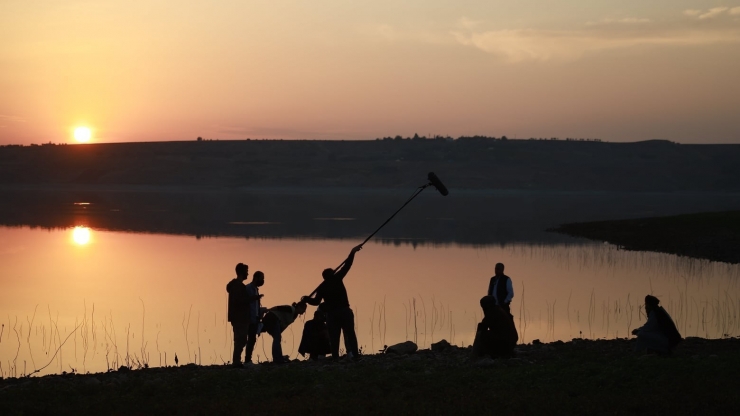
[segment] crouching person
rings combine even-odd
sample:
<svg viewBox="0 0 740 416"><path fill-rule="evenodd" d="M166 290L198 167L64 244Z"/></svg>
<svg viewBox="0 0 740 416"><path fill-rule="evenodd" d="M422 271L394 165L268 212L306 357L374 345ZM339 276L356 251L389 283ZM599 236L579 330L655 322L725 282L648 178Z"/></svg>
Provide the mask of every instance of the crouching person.
<svg viewBox="0 0 740 416"><path fill-rule="evenodd" d="M478 324L475 338L473 346L473 355L477 358L488 356L492 358L505 357L512 357L515 346L518 341L518 334L513 319L510 314L500 307L492 296L487 296L482 298L480 302L484 315L482 322Z"/></svg>
<svg viewBox="0 0 740 416"><path fill-rule="evenodd" d="M293 323L298 316L304 314L306 310L306 302L300 302L289 305L276 306L268 309L267 310L262 320L264 331L271 335L273 339L272 350L273 358L273 362L278 363L289 362L282 354L281 339L281 334L289 325Z"/></svg>
<svg viewBox="0 0 740 416"><path fill-rule="evenodd" d="M645 298L645 308L647 316L647 322L643 326L632 331L632 334L637 336L636 351L640 352L655 353L663 355L669 355L682 338L669 314L659 304L659 299L648 294Z"/></svg>
<svg viewBox="0 0 740 416"><path fill-rule="evenodd" d="M322 309L323 304L320 304L314 314L314 319L305 322L304 328L300 345L298 351L303 356L308 355L311 360L317 360L331 353L331 347L328 329L326 322L326 315Z"/></svg>

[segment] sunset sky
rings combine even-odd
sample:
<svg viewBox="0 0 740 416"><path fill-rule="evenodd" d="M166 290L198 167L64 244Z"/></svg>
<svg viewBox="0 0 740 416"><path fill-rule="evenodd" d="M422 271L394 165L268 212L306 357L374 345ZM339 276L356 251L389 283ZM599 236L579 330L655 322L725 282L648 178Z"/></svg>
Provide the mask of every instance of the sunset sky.
<svg viewBox="0 0 740 416"><path fill-rule="evenodd" d="M0 144L73 143L75 127L86 126L92 130L92 142L187 140L203 138L367 139L400 134L480 135L518 137L585 137L613 141L664 139L685 143L740 143L740 1L626 0L504 0L378 0L361 2L341 0L205 1L179 0L1 0L0 5Z"/></svg>

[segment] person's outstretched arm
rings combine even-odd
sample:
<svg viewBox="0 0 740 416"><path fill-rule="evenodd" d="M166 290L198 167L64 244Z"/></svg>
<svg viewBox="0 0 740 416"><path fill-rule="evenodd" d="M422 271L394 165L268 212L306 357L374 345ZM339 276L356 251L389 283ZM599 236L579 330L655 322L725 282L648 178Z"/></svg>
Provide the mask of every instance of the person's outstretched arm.
<svg viewBox="0 0 740 416"><path fill-rule="evenodd" d="M314 306L318 306L321 302L323 300L323 296L321 295L321 291L319 290L315 296L316 297L311 297L305 296L301 297L301 301L305 302L310 305Z"/></svg>
<svg viewBox="0 0 740 416"><path fill-rule="evenodd" d="M344 278L350 269L353 263L356 252L360 251L362 248L362 244L357 246L353 247L348 257L345 261L343 266L334 274L334 279L341 280Z"/></svg>

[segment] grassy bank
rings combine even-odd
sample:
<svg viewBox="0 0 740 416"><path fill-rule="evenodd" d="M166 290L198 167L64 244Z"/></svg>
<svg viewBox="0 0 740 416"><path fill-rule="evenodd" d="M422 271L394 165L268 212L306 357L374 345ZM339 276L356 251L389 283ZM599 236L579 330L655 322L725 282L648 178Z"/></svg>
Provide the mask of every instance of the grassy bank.
<svg viewBox="0 0 740 416"><path fill-rule="evenodd" d="M691 338L679 345L673 357L642 356L633 352L634 340L585 341L519 346L515 360L470 360L469 350L458 347L446 352L421 351L407 356L384 355L368 356L358 362L295 362L280 366L261 364L242 370L216 366L204 367L192 366L114 372L90 375L62 375L37 378L0 380L0 413L4 415L23 414L264 414L488 414L497 413L514 414L535 413L558 414L728 414L740 410L740 339L707 340Z"/></svg>
<svg viewBox="0 0 740 416"><path fill-rule="evenodd" d="M740 211L702 213L664 217L566 224L550 231L596 240L609 242L628 250L660 252L729 263L740 263Z"/></svg>

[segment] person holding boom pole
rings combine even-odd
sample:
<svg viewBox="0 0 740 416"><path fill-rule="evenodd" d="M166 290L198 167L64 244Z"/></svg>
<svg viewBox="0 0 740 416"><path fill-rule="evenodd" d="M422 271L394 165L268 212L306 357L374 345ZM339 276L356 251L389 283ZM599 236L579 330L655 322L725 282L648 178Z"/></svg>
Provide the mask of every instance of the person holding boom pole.
<svg viewBox="0 0 740 416"><path fill-rule="evenodd" d="M354 315L350 306L346 289L343 280L352 266L356 253L362 249L363 244L353 247L343 266L336 271L330 268L325 269L322 273L323 281L316 290L314 297L308 296L302 297L301 301L317 307L323 299L327 318L327 328L329 333L332 358L339 358L339 344L340 334L344 333L344 341L347 354L356 359L359 355L357 338L354 327Z"/></svg>
<svg viewBox="0 0 740 416"><path fill-rule="evenodd" d="M326 269L322 272L323 282L308 296L301 297L301 301L314 306L319 305L323 298L327 316L327 327L330 339L332 358L339 358L339 341L341 333L344 333L345 346L348 354L355 359L359 358L358 344L354 326L354 314L350 308L346 290L343 280L351 267L356 253L379 231L394 218L397 214L426 188L432 186L436 188L443 196L447 196L449 192L442 182L433 172L428 172L428 183L417 188L409 199L359 245L354 247L345 261L335 269Z"/></svg>

